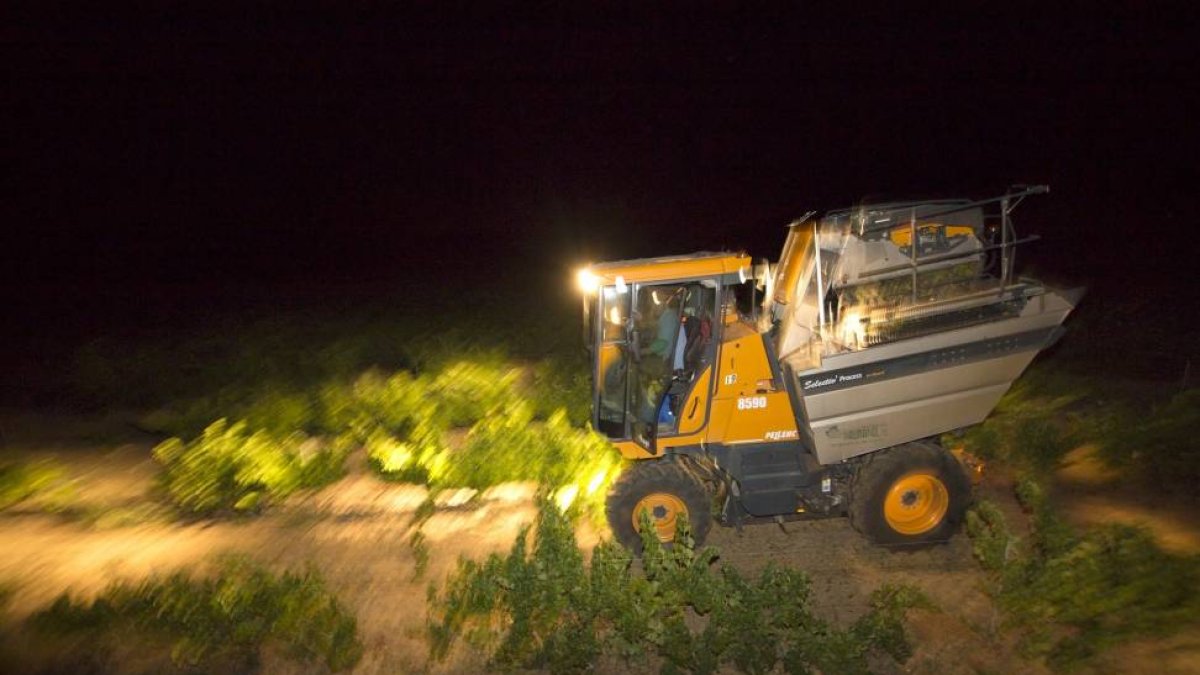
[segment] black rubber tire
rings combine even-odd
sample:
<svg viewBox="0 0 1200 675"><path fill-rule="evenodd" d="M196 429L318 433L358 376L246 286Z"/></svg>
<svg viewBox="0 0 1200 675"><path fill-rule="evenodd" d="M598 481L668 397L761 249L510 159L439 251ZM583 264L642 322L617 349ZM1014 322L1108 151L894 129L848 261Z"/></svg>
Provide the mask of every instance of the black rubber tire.
<svg viewBox="0 0 1200 675"><path fill-rule="evenodd" d="M849 514L852 526L876 544L896 547L929 545L946 541L955 533L961 524L972 498L970 481L960 462L946 450L936 444L925 442L915 442L876 452L866 458L858 467L850 486ZM948 503L944 515L927 530L917 533L907 533L897 530L889 521L885 514L885 502L894 485L902 479L913 474L922 474L936 477L946 489Z"/></svg>
<svg viewBox="0 0 1200 675"><path fill-rule="evenodd" d="M712 525L712 496L701 481L680 463L664 459L638 461L622 473L609 492L606 505L606 513L609 524L617 541L639 556L642 550L641 537L634 525L634 509L642 499L655 493L672 495L684 504L692 536L697 546L703 543Z"/></svg>

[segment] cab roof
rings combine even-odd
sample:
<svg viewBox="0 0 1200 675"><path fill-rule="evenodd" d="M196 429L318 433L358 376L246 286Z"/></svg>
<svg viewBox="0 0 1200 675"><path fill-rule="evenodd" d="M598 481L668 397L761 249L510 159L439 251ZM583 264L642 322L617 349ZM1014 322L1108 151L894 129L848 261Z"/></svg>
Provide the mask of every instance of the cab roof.
<svg viewBox="0 0 1200 675"><path fill-rule="evenodd" d="M588 270L602 281L604 285L615 283L618 276L626 282L641 282L736 274L743 269L746 276L751 275L752 259L744 253L702 251L689 254L604 262L589 266Z"/></svg>

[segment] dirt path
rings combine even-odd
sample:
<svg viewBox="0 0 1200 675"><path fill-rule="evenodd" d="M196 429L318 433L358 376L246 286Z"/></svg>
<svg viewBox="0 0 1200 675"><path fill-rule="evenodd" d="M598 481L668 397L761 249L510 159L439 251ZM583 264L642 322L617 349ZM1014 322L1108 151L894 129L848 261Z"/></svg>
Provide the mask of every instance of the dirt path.
<svg viewBox="0 0 1200 675"><path fill-rule="evenodd" d="M1097 459L1091 446L1082 446L1069 453L1055 477L1055 494L1067 518L1073 523L1083 526L1117 522L1149 528L1164 548L1185 555L1200 554L1200 502L1170 499L1161 494L1148 492L1124 479L1121 473L1105 466Z"/></svg>
<svg viewBox="0 0 1200 675"><path fill-rule="evenodd" d="M503 485L464 505L465 493L442 494L441 507L423 526L431 554L424 578L414 578L415 558L408 541L416 509L428 496L422 487L387 484L371 476L359 461L346 479L316 494L298 498L246 522L180 524L145 513L115 523L34 513L0 514L0 580L16 587L7 611L11 620L27 616L65 590L87 598L118 580L135 580L198 564L220 552L242 552L272 567L299 567L311 561L319 567L334 592L357 615L365 653L354 673L469 672L480 669L477 657L463 650L445 664L429 665L422 633L425 617L425 593L429 581L443 579L461 555L476 558L509 548L519 528L533 519L532 486ZM890 551L871 546L842 519L748 526L743 532L717 527L708 541L719 548L724 562L752 574L771 561L805 570L813 579L814 611L843 626L867 611L870 592L885 583L912 583L923 589L941 610L915 612L910 625L917 652L901 669L888 662L871 664L884 673L1044 673L1043 668L1020 658L1001 630L1001 617L984 591L985 579L971 556L970 543L962 534L943 546L913 551ZM147 443L108 448L51 451L80 481L78 500L97 512L144 503L155 474ZM1152 662L1170 666L1160 672L1189 672L1186 658L1179 670L1162 655L1191 649L1187 640L1159 645L1142 643L1128 648L1116 665ZM585 530L579 536L584 547L596 542L596 534ZM270 671L296 669L291 664L271 663Z"/></svg>
<svg viewBox="0 0 1200 675"><path fill-rule="evenodd" d="M409 541L415 511L428 495L422 487L386 484L371 476L359 462L346 479L314 495L299 498L246 522L179 524L162 517L136 523L72 519L36 513L0 515L0 578L17 588L7 611L16 619L45 606L64 590L88 598L117 580L136 580L201 563L218 552L241 552L275 567L296 567L314 561L343 602L357 614L366 651L355 673L415 672L430 669L421 632L425 617L425 591L430 580L442 580L462 554L476 559L509 548L519 528L533 520L532 485L498 486L466 505L463 492L440 495L441 508L422 526L431 551L426 574L414 579L415 557ZM814 610L835 623L847 624L867 611L870 592L884 583L913 583L924 589L944 611L924 614L913 630L921 647L902 672L972 672L1002 663L1006 672L1030 672L1031 667L1007 656L995 637L999 619L982 590L983 579L962 536L946 545L919 551L889 551L869 546L843 519L748 526L743 532L719 527L709 540L721 550L723 561L751 574L772 561L806 570L813 578ZM69 466L80 486L76 496L87 512L129 508L144 500L153 486L154 468L147 445L130 444L111 449L59 450L45 454ZM464 672L479 667L470 654L460 653L454 661L431 668L441 672ZM596 534L585 527L579 539L586 548L597 542Z"/></svg>
<svg viewBox="0 0 1200 675"><path fill-rule="evenodd" d="M415 672L425 669L425 647L420 631L425 619L425 591L429 580L444 578L460 555L479 557L510 546L519 529L535 517L530 488L508 485L488 493L470 508L455 507L452 493L423 527L432 554L424 578L414 578L414 551L408 543L415 510L428 496L422 487L386 484L360 471L320 493L292 501L261 516L241 522L178 524L162 518L135 525L108 527L35 513L0 516L0 578L16 588L7 610L16 619L45 606L64 590L80 597L92 597L112 582L137 580L201 564L220 553L242 553L274 568L299 568L311 562L317 566L341 601L357 615L365 654L355 673ZM79 463L104 489L87 490L88 496L137 494L151 488L132 452L107 454L105 470L90 460ZM451 671L466 669L468 661L449 664ZM288 664L273 664L272 671Z"/></svg>

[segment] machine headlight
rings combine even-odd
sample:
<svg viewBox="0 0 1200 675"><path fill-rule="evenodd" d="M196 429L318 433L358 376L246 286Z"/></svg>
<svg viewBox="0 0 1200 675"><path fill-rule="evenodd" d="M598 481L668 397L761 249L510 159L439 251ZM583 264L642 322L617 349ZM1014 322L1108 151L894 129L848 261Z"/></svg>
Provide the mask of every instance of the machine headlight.
<svg viewBox="0 0 1200 675"><path fill-rule="evenodd" d="M599 278L587 268L581 268L576 275L576 283L581 292L585 294L590 294L595 293L599 286Z"/></svg>

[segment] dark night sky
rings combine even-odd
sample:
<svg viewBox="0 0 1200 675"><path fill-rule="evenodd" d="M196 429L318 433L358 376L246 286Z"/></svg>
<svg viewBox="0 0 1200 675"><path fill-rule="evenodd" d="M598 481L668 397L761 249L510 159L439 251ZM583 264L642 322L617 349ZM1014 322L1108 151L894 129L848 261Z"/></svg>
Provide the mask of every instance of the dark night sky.
<svg viewBox="0 0 1200 675"><path fill-rule="evenodd" d="M6 290L129 287L175 283L359 279L380 282L467 259L475 270L540 264L559 270L577 261L725 247L776 257L786 221L807 210L845 206L863 197L997 193L1013 182L1050 183L1054 191L1017 213L1049 239L1034 256L1082 278L1150 267L1192 238L1181 236L1193 188L1195 70L1188 32L1197 22L1181 7L1008 10L999 2L960 15L910 8L901 16L866 11L835 16L804 9L661 13L558 10L542 6L516 10L413 10L402 15L329 3L325 8L290 12L206 9L175 13L150 5L77 14L50 2L1 22L4 136L1 216ZM1131 262L1127 236L1141 237Z"/></svg>

